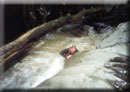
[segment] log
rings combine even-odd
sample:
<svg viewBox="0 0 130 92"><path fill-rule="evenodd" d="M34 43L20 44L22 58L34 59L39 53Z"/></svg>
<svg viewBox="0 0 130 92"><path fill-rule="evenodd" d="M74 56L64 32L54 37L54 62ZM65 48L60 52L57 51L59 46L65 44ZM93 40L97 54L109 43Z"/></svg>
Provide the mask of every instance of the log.
<svg viewBox="0 0 130 92"><path fill-rule="evenodd" d="M4 66L4 71L5 71L11 67L16 63L18 62L14 60L16 59L19 55L21 55L26 52L26 53L32 48L31 47L33 44L35 42L41 37L48 33L49 32L53 31L60 27L61 27L66 24L69 23L73 23L78 21L84 16L87 14L95 13L100 12L105 10L101 8L96 8L94 9L87 9L82 11L75 15L71 15L69 14L66 16L61 17L55 20L53 20L49 22L43 24L30 30L12 42L11 42L8 44L0 48L0 68ZM13 65L12 62L13 62L15 61L15 62ZM31 48L30 49L27 50L27 48Z"/></svg>

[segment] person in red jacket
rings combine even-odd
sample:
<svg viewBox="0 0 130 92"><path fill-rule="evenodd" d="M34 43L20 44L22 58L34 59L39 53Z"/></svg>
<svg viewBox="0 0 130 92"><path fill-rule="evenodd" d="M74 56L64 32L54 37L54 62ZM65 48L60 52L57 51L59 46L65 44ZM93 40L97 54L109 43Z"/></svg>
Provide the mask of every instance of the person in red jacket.
<svg viewBox="0 0 130 92"><path fill-rule="evenodd" d="M67 59L71 58L73 54L74 54L79 51L76 49L76 46L73 46L60 52L61 55Z"/></svg>

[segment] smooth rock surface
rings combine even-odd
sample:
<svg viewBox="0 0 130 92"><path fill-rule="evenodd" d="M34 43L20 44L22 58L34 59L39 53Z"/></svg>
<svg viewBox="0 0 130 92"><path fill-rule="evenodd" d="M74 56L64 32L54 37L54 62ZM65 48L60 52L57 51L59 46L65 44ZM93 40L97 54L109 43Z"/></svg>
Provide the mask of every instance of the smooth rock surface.
<svg viewBox="0 0 130 92"><path fill-rule="evenodd" d="M103 48L113 46L117 44L126 43L130 41L129 37L130 31L130 22L125 22L127 23L122 23L117 26L118 27L114 29L109 32L102 34L104 35L101 34L103 38L103 41L101 41L100 46L100 48Z"/></svg>

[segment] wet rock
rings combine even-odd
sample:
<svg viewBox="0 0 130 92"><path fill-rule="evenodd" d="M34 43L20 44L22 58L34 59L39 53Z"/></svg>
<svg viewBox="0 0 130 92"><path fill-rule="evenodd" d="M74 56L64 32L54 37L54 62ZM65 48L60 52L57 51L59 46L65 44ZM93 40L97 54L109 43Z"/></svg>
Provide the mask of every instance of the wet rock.
<svg viewBox="0 0 130 92"><path fill-rule="evenodd" d="M117 44L126 43L130 41L129 36L130 31L129 33L130 27L130 22L125 22L127 23L122 23L117 26L118 27L110 31L113 32L108 34L106 32L104 35L107 34L104 38L104 40L102 40L100 44L100 48L104 48L116 45Z"/></svg>
<svg viewBox="0 0 130 92"><path fill-rule="evenodd" d="M119 82L109 81L110 84L119 92L127 92L129 91L125 91L127 88L128 90L128 88L130 85L129 83L123 81ZM124 90L124 88L125 88L125 89Z"/></svg>
<svg viewBox="0 0 130 92"><path fill-rule="evenodd" d="M66 25L62 28L62 32L71 34L72 36L75 36L75 37L80 37L84 35L84 33L88 33L87 30L84 30L83 25L80 25L80 24L71 24L71 25ZM85 32L86 31L86 32Z"/></svg>
<svg viewBox="0 0 130 92"><path fill-rule="evenodd" d="M109 83L117 89L117 90L121 91L129 87L130 87L129 75L130 73L129 74L130 69L130 65L129 67L130 62L128 61L130 61L129 57L122 58L120 57L116 57L110 60L111 65L110 63L109 67L106 67L113 70L115 72L113 74L121 79L122 79L122 81L118 81L116 80L112 82Z"/></svg>

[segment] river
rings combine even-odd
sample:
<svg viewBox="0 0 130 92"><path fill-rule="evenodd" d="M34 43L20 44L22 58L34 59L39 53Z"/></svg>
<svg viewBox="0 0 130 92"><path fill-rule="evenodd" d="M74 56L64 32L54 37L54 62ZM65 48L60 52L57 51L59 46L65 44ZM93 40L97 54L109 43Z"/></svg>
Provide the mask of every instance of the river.
<svg viewBox="0 0 130 92"><path fill-rule="evenodd" d="M43 37L36 43L40 43L40 47L35 49L13 67L4 73L3 78L0 82L0 87L9 89L10 88L34 88L38 86L39 89L39 87L48 88L43 82L58 75L62 75L63 76L59 78L63 78L62 80L67 80L67 76L64 76L63 70L67 73L66 74L71 75L72 78L69 80L72 81L74 76L79 76L78 78L73 85L75 84L77 86L72 86L72 84L68 84L65 81L66 85L70 85L68 88L71 86L73 88L77 87L86 88L86 87L91 88L92 86L96 88L114 88L105 80L109 79L114 80L122 80L109 72L113 72L112 71L104 67L104 64L108 62L105 61L109 61L106 59L110 58L118 56L119 55L114 54L108 55L108 53L104 54L105 53L91 55L91 53L99 48L99 44L101 40L101 35L94 32L93 27L87 26L88 25L83 26L85 30L81 33L79 32L77 33L81 36L77 36L69 31L68 28L74 26L72 25L65 25L65 26L58 29L53 32L47 34ZM71 45L75 45L79 51L79 52L74 55L73 55L72 59L66 60L58 53L61 51L67 48L73 46ZM82 77L84 78L85 84L85 85L81 84L77 81L82 81ZM97 62L97 57L103 57L98 60L101 62ZM114 29L110 27L105 30L111 30ZM58 85L59 85L56 81L57 85L53 87L59 88ZM76 29L71 29L75 32L76 32ZM97 51L93 53L100 53ZM64 30L63 32L63 28L67 30L66 31ZM91 61L91 57L93 58ZM93 62L89 62L92 61L93 59ZM55 82L57 79L54 82L55 85ZM67 88L67 87L68 86L64 87ZM100 70L99 72L97 71ZM85 74L83 73L86 72Z"/></svg>

